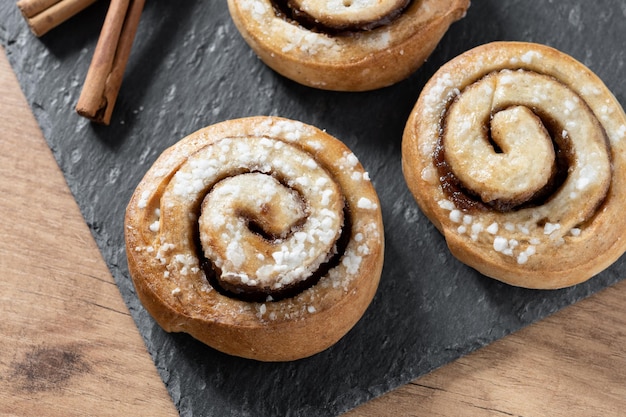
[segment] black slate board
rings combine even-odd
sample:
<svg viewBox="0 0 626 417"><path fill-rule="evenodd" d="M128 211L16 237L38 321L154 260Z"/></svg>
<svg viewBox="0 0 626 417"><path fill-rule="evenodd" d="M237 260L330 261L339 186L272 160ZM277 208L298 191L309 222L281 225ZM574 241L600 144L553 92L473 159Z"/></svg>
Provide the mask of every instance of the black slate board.
<svg viewBox="0 0 626 417"><path fill-rule="evenodd" d="M225 1L186 0L181 2L150 1L145 8L111 127L94 126L73 112L108 3L99 2L39 40L30 34L13 1L0 3L0 38L32 109L112 273L181 416L334 416L582 299L626 276L626 258L584 284L558 291L536 291L514 288L484 277L456 261L446 249L444 240L420 212L406 187L400 170L400 143L405 121L425 82L441 64L469 48L495 40L521 40L548 44L574 56L597 72L624 106L626 99L625 69L626 0L563 0L555 1L475 0L465 19L453 25L427 63L407 80L389 88L366 93L333 93L307 88L280 77L261 63L242 40L230 20ZM163 149L201 127L227 119L258 114L289 117L323 128L350 146L368 170L381 199L386 231L386 262L379 291L363 319L338 345L309 359L283 364L266 364L222 355L184 335L163 333L139 304L128 276L123 240L123 216L126 204L137 182Z"/></svg>

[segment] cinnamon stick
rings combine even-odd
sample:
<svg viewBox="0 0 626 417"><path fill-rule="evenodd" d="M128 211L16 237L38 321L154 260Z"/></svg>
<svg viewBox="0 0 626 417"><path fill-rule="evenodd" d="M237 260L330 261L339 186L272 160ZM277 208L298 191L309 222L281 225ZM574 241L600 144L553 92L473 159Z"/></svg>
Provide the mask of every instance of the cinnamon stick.
<svg viewBox="0 0 626 417"><path fill-rule="evenodd" d="M78 114L95 122L108 125L110 121L113 110L121 85L125 68L129 57L145 0L111 0L100 35L76 108Z"/></svg>
<svg viewBox="0 0 626 417"><path fill-rule="evenodd" d="M18 0L17 5L30 28L33 33L39 37L51 30L94 3L97 0Z"/></svg>

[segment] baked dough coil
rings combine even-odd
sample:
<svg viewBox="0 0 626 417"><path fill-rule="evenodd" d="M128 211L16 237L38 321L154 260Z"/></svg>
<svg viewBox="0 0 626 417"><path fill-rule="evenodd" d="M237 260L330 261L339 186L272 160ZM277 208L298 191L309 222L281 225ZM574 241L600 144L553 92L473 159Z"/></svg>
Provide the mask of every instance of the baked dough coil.
<svg viewBox="0 0 626 417"><path fill-rule="evenodd" d="M350 330L363 314L376 292L383 264L384 236L379 200L367 174L355 156L343 143L318 129L295 121L272 117L252 117L222 122L195 132L163 152L138 185L128 205L125 220L126 249L130 273L139 298L147 310L167 332L184 332L225 353L265 361L287 361L310 356L333 345Z"/></svg>
<svg viewBox="0 0 626 417"><path fill-rule="evenodd" d="M402 147L403 170L408 185L423 212L443 234L451 251L457 258L486 275L516 286L540 289L555 289L583 282L615 262L626 251L626 218L623 214L626 198L626 118L620 104L598 77L572 57L546 46L519 42L495 42L468 51L441 67L423 89L406 125Z"/></svg>
<svg viewBox="0 0 626 417"><path fill-rule="evenodd" d="M335 0L329 1L307 0L228 0L228 7L233 20L244 39L264 63L280 74L303 85L326 90L347 91L360 91L371 90L391 85L406 78L422 65L435 48L452 23L464 17L470 0L361 0L357 1Z"/></svg>

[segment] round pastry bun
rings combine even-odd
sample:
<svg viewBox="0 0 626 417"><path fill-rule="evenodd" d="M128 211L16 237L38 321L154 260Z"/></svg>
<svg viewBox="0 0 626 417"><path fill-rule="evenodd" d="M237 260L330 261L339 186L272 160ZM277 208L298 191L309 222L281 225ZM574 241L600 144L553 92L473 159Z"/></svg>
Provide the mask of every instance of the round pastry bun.
<svg viewBox="0 0 626 417"><path fill-rule="evenodd" d="M467 51L441 67L424 87L406 125L402 145L402 165L407 184L423 212L442 233L453 255L485 275L515 286L539 289L553 289L571 286L589 279L616 261L626 251L626 217L622 214L626 201L626 117L620 104L605 85L590 69L566 54L547 46L522 42L495 42Z"/></svg>
<svg viewBox="0 0 626 417"><path fill-rule="evenodd" d="M357 323L375 295L382 270L384 251L384 234L379 200L367 174L355 156L343 143L317 128L293 120L260 116L221 122L193 133L164 151L138 185L127 207L125 222L126 251L130 273L141 302L159 325L169 332L185 332L208 345L227 354L263 361L289 361L313 355L333 345Z"/></svg>
<svg viewBox="0 0 626 417"><path fill-rule="evenodd" d="M428 0L412 1L403 9L387 10L388 15L375 17L376 13L367 13L369 9L381 8L380 0L361 10L357 10L357 2L350 2L350 6L341 6L347 2L335 1L336 8L343 9L321 17L323 10L318 13L310 12L314 17L314 28L309 28L285 15L293 11L282 12L277 5L278 0L228 0L229 11L236 26L246 42L267 65L284 76L303 85L326 90L345 91L365 91L389 86L406 78L422 65L435 48L452 23L464 17L470 0ZM343 29L319 27L321 18L324 25L331 25L335 17L342 21L356 19L367 15L371 25L379 25L369 29L366 22L359 25L368 29ZM345 19L341 13L347 11L353 11ZM310 7L315 6L316 1L302 1L299 3L313 3ZM286 9L293 2L287 1ZM400 5L408 3L395 1Z"/></svg>

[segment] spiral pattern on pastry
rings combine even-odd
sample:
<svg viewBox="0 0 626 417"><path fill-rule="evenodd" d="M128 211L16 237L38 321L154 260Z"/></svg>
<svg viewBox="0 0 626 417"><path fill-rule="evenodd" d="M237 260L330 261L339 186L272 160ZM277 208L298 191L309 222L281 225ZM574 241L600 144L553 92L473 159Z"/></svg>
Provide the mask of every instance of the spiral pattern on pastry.
<svg viewBox="0 0 626 417"><path fill-rule="evenodd" d="M298 359L320 352L335 343L359 320L375 294L382 269L384 238L379 200L367 174L354 154L340 141L314 127L291 120L273 117L252 117L222 122L195 132L163 152L139 184L128 205L125 220L126 249L130 272L139 297L146 309L166 331L188 333L210 346L229 354L265 361L281 361Z"/></svg>
<svg viewBox="0 0 626 417"><path fill-rule="evenodd" d="M585 281L614 263L626 251L626 218L622 213L626 198L626 117L620 104L600 79L589 69L568 55L547 46L521 42L494 42L468 51L441 67L423 89L407 123L403 138L403 169L407 184L423 212L443 234L451 251L457 258L486 275L516 286L541 289L563 288Z"/></svg>
<svg viewBox="0 0 626 417"><path fill-rule="evenodd" d="M246 42L267 65L287 78L308 86L327 90L346 91L364 91L388 86L404 79L421 66L437 45L452 23L464 17L470 2L466 0L335 0L328 1L309 0L229 0L228 5L233 21Z"/></svg>

